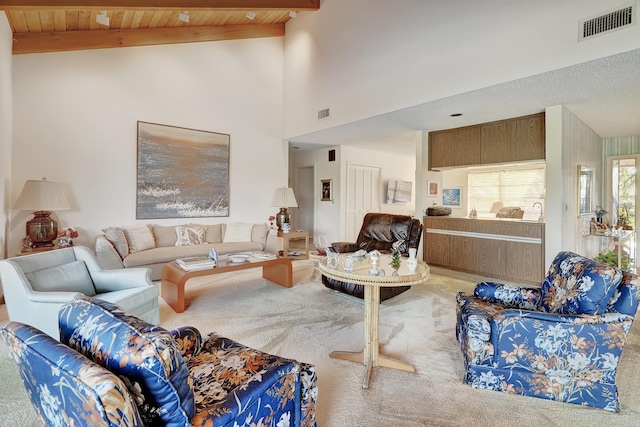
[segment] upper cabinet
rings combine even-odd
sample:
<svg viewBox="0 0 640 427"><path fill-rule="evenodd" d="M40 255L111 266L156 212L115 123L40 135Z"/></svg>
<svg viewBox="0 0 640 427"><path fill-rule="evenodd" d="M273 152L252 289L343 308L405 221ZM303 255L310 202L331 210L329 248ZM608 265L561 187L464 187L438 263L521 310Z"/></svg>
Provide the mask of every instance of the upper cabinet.
<svg viewBox="0 0 640 427"><path fill-rule="evenodd" d="M532 115L443 131L429 133L429 169L435 169L449 167L541 160L545 159L545 128L544 113Z"/></svg>

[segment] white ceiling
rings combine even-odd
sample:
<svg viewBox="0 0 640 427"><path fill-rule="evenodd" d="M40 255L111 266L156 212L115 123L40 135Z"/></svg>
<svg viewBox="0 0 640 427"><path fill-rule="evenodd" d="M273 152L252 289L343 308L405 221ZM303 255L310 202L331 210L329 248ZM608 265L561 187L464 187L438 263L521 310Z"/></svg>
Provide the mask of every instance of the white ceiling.
<svg viewBox="0 0 640 427"><path fill-rule="evenodd" d="M290 140L292 147L298 147L303 150L314 149L329 145L347 145L392 153L409 157L415 157L415 132L421 130L431 131L452 128L542 112L547 107L563 104L603 138L640 135L640 49L533 76L449 97L340 126L296 137ZM450 117L451 113L463 113L461 117Z"/></svg>

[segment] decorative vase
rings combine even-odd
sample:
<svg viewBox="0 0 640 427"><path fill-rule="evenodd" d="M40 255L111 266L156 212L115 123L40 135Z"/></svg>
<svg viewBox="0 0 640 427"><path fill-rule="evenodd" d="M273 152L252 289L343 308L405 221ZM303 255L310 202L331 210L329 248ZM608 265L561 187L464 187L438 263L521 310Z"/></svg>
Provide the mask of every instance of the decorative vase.
<svg viewBox="0 0 640 427"><path fill-rule="evenodd" d="M409 272L414 274L418 264L418 261L416 257L417 255L417 249L415 248L409 248L409 257L407 260L407 267Z"/></svg>

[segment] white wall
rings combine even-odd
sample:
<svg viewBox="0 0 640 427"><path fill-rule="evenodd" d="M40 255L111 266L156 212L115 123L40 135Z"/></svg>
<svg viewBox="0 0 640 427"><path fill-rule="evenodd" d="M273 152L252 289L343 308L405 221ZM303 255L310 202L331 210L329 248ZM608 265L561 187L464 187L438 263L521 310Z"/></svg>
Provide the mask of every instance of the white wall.
<svg viewBox="0 0 640 427"><path fill-rule="evenodd" d="M534 2L527 0L477 2L473 0L447 1L396 0L323 0L319 12L301 13L287 24L285 40L284 109L285 137L292 137L374 116L453 95L635 49L640 47L640 25L578 44L578 20L624 4L622 0L543 0ZM332 115L329 119L317 120L317 111L329 107Z"/></svg>
<svg viewBox="0 0 640 427"><path fill-rule="evenodd" d="M9 208L11 177L11 159L12 127L12 96L11 77L12 55L12 44L13 40L11 31L5 14L0 14L0 259L4 259L7 255L7 243ZM0 286L0 299L4 295Z"/></svg>
<svg viewBox="0 0 640 427"><path fill-rule="evenodd" d="M16 199L25 181L42 177L66 183L72 210L57 212L61 226L75 226L80 232L79 244L93 246L95 236L103 227L136 224L136 126L138 120L229 134L231 138L230 171L230 217L208 219L180 219L145 221L150 223L217 222L265 222L274 209L270 205L274 189L287 181L287 161L282 142L282 80L283 38L260 39L26 55L13 57L14 116L12 202ZM24 235L24 222L31 216L29 212L12 211L10 245L15 251Z"/></svg>
<svg viewBox="0 0 640 427"><path fill-rule="evenodd" d="M415 159L345 146L337 146L308 151L293 151L292 166L290 177L294 180L299 175L295 172L297 168L313 166L315 171L314 193L315 207L315 231L314 239L318 242L318 236L323 235L329 242L342 241L346 240L346 201L342 200L341 195L346 193L346 177L348 164L356 164L376 167L380 167L380 184L379 195L381 200L380 211L393 214L414 215L416 198L415 167ZM405 204L386 204L386 185L388 180L400 180L413 182L412 197L411 203ZM333 201L320 201L321 183L325 179L333 179ZM328 161L328 152L331 148L336 150L336 159L333 163Z"/></svg>

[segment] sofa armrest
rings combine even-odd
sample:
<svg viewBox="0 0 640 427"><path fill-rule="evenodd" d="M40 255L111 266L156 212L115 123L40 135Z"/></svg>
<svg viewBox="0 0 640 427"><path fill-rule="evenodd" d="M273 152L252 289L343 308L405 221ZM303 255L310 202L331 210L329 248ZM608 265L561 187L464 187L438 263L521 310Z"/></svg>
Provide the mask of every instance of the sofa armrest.
<svg viewBox="0 0 640 427"><path fill-rule="evenodd" d="M270 253L276 253L278 249L277 244L277 230L273 229L269 229L267 232L266 238L265 240L264 251Z"/></svg>
<svg viewBox="0 0 640 427"><path fill-rule="evenodd" d="M123 269L124 265L122 259L113 245L106 237L104 234L96 236L95 247L96 256L100 265L105 269L109 270L116 269Z"/></svg>
<svg viewBox="0 0 640 427"><path fill-rule="evenodd" d="M529 310L536 309L539 305L541 297L541 292L540 288L526 287L522 287L497 283L491 282L483 282L476 285L474 292L474 296L490 303L497 303L503 306L503 308L515 308Z"/></svg>

